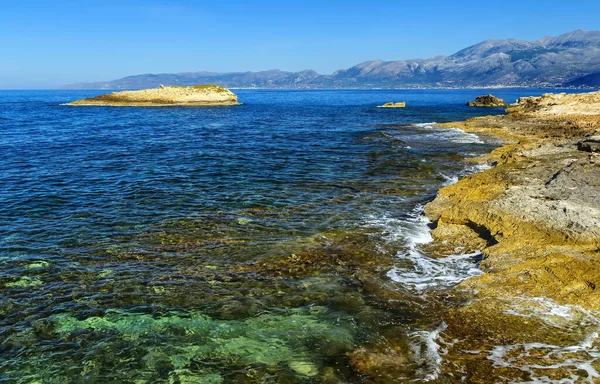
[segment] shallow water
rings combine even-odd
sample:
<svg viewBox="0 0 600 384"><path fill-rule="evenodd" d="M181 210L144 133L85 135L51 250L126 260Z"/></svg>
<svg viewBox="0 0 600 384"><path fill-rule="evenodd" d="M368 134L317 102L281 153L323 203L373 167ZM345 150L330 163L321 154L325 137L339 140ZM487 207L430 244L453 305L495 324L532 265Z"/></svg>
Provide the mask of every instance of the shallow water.
<svg viewBox="0 0 600 384"><path fill-rule="evenodd" d="M431 199L440 187L476 169L463 160L492 150L495 142L456 130L439 130L426 123L460 120L477 115L503 111L465 108L464 104L482 91L239 91L242 106L214 108L120 108L60 106L65 102L101 93L89 91L0 91L0 380L19 383L112 382L207 382L361 382L366 379L348 362L361 348L405 350L411 358L393 372L398 380L425 380L435 378L439 370L437 336L444 328L424 290L444 289L477 272L477 255L458 255L445 261L433 260L417 249L429 236L419 208ZM495 94L508 100L544 91L499 90ZM407 109L378 109L373 107L389 101L407 100ZM498 351L493 357L500 362L507 350Z"/></svg>

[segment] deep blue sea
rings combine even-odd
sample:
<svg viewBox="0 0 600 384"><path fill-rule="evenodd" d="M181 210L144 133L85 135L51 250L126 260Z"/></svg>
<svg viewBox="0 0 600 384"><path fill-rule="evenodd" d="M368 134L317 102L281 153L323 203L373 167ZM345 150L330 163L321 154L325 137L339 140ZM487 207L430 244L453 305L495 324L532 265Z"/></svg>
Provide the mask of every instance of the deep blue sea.
<svg viewBox="0 0 600 384"><path fill-rule="evenodd" d="M399 380L423 380L437 372L426 335L439 327L435 301L427 292L441 290L476 272L477 256L467 255L448 265L417 249L429 236L421 210L439 188L478 168L466 160L490 151L498 144L494 140L453 129L436 129L431 123L463 120L474 116L502 113L502 109L467 108L464 104L485 90L337 90L333 91L237 90L241 107L73 107L60 104L105 92L97 91L0 91L0 383L255 383L364 382L357 356L363 350L408 347L415 357L394 373ZM548 90L493 90L494 94L511 102L520 96L539 95ZM406 109L375 109L387 101L407 101Z"/></svg>

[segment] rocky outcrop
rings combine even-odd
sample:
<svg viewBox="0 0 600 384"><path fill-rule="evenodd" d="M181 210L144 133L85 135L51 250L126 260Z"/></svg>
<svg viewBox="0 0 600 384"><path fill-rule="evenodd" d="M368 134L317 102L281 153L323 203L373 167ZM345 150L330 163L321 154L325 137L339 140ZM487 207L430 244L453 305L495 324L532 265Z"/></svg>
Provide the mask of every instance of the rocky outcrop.
<svg viewBox="0 0 600 384"><path fill-rule="evenodd" d="M538 97L524 97L519 99L508 107L506 112L514 116L523 115L527 117L547 120L550 119L565 119L566 116L580 115L581 116L592 116L591 121L596 123L596 118L600 113L600 92L590 92L588 93L570 94L562 93L556 94L548 93ZM583 118L579 117L576 119L580 120Z"/></svg>
<svg viewBox="0 0 600 384"><path fill-rule="evenodd" d="M502 99L496 97L490 94L483 96L479 96L473 101L468 102L466 106L475 107L505 107L507 106L506 102Z"/></svg>
<svg viewBox="0 0 600 384"><path fill-rule="evenodd" d="M405 108L406 106L406 102L388 102L380 106L377 107L379 108Z"/></svg>
<svg viewBox="0 0 600 384"><path fill-rule="evenodd" d="M466 382L486 382L484 377L503 377L509 382L546 377L558 381L574 376L594 382L600 361L587 353L599 347L594 342L595 328L586 326L600 323L593 313L600 310L600 297L597 292L600 282L600 160L596 152L600 125L599 92L585 94L569 95L561 94L521 99L507 110L509 115L479 118L444 125L503 138L506 144L479 160L494 165L491 169L461 179L458 183L441 189L434 201L426 206L425 213L436 224L432 234L436 242L429 248L441 255L449 249L460 249L465 252L482 251L480 267L485 273L468 279L455 288L454 293L468 304L449 309L444 316L447 339L462 340L448 349L446 372L468 372ZM581 370L561 353L570 349L582 351L580 366L590 363L594 371ZM541 367L542 374L529 366ZM552 364L545 359L553 355Z"/></svg>
<svg viewBox="0 0 600 384"><path fill-rule="evenodd" d="M128 91L116 92L76 101L67 104L69 105L82 106L227 106L240 104L237 100L237 96L226 88L212 84L207 85L187 86L175 86L165 87L161 85L158 88L135 91Z"/></svg>

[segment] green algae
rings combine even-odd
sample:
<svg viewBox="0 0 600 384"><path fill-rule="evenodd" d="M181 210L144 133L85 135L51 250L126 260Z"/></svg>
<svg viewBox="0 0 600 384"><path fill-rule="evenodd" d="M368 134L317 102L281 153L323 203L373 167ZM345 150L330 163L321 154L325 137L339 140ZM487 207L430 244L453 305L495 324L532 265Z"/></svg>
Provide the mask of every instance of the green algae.
<svg viewBox="0 0 600 384"><path fill-rule="evenodd" d="M241 225L245 225L251 223L249 222L253 221L247 218L241 217L237 219L237 223Z"/></svg>
<svg viewBox="0 0 600 384"><path fill-rule="evenodd" d="M312 377L317 375L319 370L317 366L312 363L303 361L292 361L287 365L297 373L302 376Z"/></svg>
<svg viewBox="0 0 600 384"><path fill-rule="evenodd" d="M40 269L45 268L49 266L49 262L45 261L38 261L40 262L35 262L28 265L27 267L30 269Z"/></svg>
<svg viewBox="0 0 600 384"><path fill-rule="evenodd" d="M172 373L169 378L169 384L219 384L224 383L223 377L219 374L215 372L199 372L199 373L184 369L180 369L182 370L177 370Z"/></svg>
<svg viewBox="0 0 600 384"><path fill-rule="evenodd" d="M93 316L81 320L69 314L53 315L50 320L54 332L64 338L71 339L88 332L98 333L104 340L109 339L116 344L119 340L142 343L146 340L166 335L175 340L166 345L157 345L146 351L142 361L147 369L156 370L166 365L182 383L182 375L190 382L220 382L220 377L215 373L189 376L186 372L193 367L195 361L210 361L222 365L245 367L276 367L289 369L299 376L312 377L319 373L319 353L330 355L350 350L355 343L353 325L347 321L340 320L343 316L321 307L311 307L287 310L240 320L221 320L198 314L184 314L172 313L158 318L152 315L120 311L111 311L102 316Z"/></svg>
<svg viewBox="0 0 600 384"><path fill-rule="evenodd" d="M36 287L44 284L43 283L43 282L39 277L35 276L33 277L29 276L26 276L22 277L18 280L13 282L5 283L6 287L20 287L18 288Z"/></svg>
<svg viewBox="0 0 600 384"><path fill-rule="evenodd" d="M98 275L99 278L103 278L108 276L112 274L113 273L112 269L111 269L105 268L107 269L103 269Z"/></svg>

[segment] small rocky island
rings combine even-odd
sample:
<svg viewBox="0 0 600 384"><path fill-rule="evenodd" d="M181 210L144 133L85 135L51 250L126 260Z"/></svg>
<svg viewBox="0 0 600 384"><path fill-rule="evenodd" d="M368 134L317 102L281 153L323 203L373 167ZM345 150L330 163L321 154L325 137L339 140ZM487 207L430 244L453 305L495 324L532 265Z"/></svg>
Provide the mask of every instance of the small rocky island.
<svg viewBox="0 0 600 384"><path fill-rule="evenodd" d="M406 102L395 102L397 103L392 102L388 102L380 106L377 107L380 108L405 108L406 106Z"/></svg>
<svg viewBox="0 0 600 384"><path fill-rule="evenodd" d="M467 102L467 106L474 107L505 107L507 106L506 102L502 99L494 96L491 94L480 96L476 97L474 101Z"/></svg>
<svg viewBox="0 0 600 384"><path fill-rule="evenodd" d="M92 98L88 98L71 102L66 105L81 106L225 106L240 105L237 99L237 95L226 88L212 84L207 85L185 86L161 86L157 88L133 91L123 91L100 95Z"/></svg>

